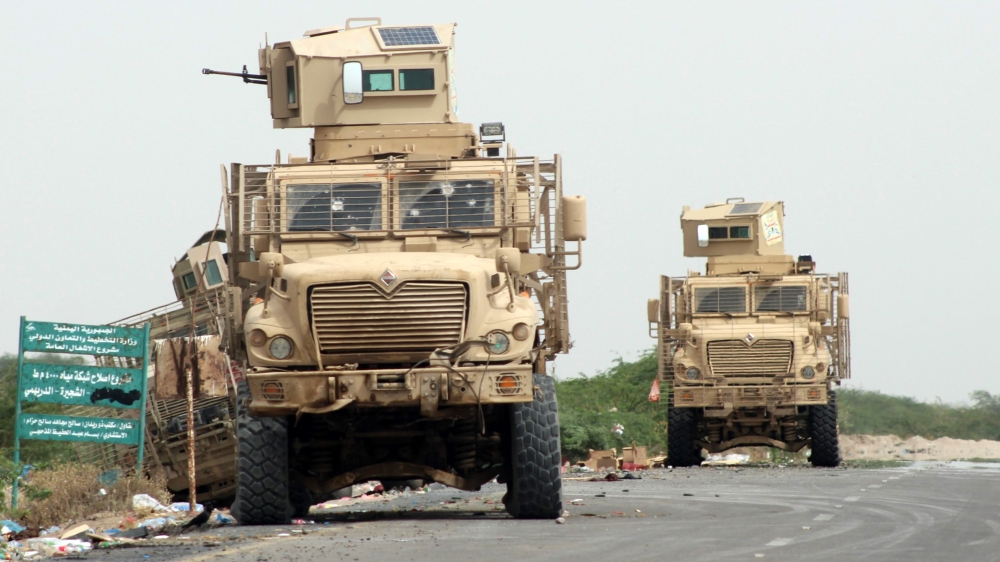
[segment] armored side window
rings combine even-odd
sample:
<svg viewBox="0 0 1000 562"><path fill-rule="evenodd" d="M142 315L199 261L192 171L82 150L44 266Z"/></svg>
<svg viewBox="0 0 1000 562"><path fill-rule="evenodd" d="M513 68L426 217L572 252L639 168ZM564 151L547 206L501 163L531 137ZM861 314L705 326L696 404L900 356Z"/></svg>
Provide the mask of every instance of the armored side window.
<svg viewBox="0 0 1000 562"><path fill-rule="evenodd" d="M695 289L695 313L747 313L746 292L746 287L700 287Z"/></svg>
<svg viewBox="0 0 1000 562"><path fill-rule="evenodd" d="M194 289L197 285L197 281L194 272L188 272L183 275L182 278L185 290L190 290Z"/></svg>
<svg viewBox="0 0 1000 562"><path fill-rule="evenodd" d="M729 239L750 239L750 226L734 226L729 228Z"/></svg>
<svg viewBox="0 0 1000 562"><path fill-rule="evenodd" d="M434 77L434 69L400 69L399 74L400 91L435 90Z"/></svg>
<svg viewBox="0 0 1000 562"><path fill-rule="evenodd" d="M289 63L286 67L287 102L288 106L295 106L297 103L297 95L294 63Z"/></svg>
<svg viewBox="0 0 1000 562"><path fill-rule="evenodd" d="M393 70L367 70L363 72L363 92L394 91L394 83Z"/></svg>
<svg viewBox="0 0 1000 562"><path fill-rule="evenodd" d="M754 295L757 312L792 312L808 310L807 293L807 286L756 286Z"/></svg>
<svg viewBox="0 0 1000 562"><path fill-rule="evenodd" d="M212 287L222 283L222 278L218 264L214 258L204 263L206 283L207 287Z"/></svg>
<svg viewBox="0 0 1000 562"><path fill-rule="evenodd" d="M728 231L727 227L709 227L709 240L718 239L724 239L728 238Z"/></svg>

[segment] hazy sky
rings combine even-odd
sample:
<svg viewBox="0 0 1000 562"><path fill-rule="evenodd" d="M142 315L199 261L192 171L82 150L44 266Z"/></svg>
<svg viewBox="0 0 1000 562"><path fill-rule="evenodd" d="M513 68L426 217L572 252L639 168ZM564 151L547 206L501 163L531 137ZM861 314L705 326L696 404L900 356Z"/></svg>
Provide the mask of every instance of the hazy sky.
<svg viewBox="0 0 1000 562"><path fill-rule="evenodd" d="M219 163L272 163L275 149L306 155L310 129L272 131L265 89L228 78L200 75L201 68L257 71L257 50L266 32L272 42L299 38L304 30L343 24L347 17L380 16L387 25L458 21L458 88L463 122L503 121L520 155L564 155L565 191L589 197L589 229L584 268L570 275L570 319L575 348L556 362L559 375L594 374L620 355L628 359L654 344L646 335L645 302L657 293L659 275L703 268L702 260L681 257L680 208L736 197L786 201L786 249L793 254L811 253L823 271L851 273L854 386L929 400L962 401L976 388L1000 393L998 366L984 352L996 348L1000 306L997 230L1000 134L1000 2L501 2L20 2L0 1L0 133L1 255L0 352L15 352L19 318L102 324L173 300L169 267L215 221L220 194Z"/></svg>

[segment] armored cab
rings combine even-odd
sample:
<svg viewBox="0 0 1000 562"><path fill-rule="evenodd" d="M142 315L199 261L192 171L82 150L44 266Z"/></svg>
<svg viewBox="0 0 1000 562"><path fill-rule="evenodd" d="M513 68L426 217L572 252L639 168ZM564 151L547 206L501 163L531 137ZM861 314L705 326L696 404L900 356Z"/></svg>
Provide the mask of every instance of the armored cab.
<svg viewBox="0 0 1000 562"><path fill-rule="evenodd" d="M454 24L385 26L376 18L308 32L301 39L269 45L259 50L260 74L232 73L267 90L274 127L312 127L315 134L305 154L264 165L233 164L224 176L229 257L229 354L248 365L246 380L249 399L240 403L238 495L234 508L242 523L281 523L355 481L421 479L472 491L495 477L507 484L506 510L521 518L556 518L561 513L559 432L553 385L545 364L570 349L565 273L580 266L580 245L586 236L585 200L563 194L561 159L518 156L500 122L474 126L457 120Z"/></svg>
<svg viewBox="0 0 1000 562"><path fill-rule="evenodd" d="M812 256L793 257L784 253L784 206L782 202L746 202L740 199L695 210L685 207L681 216L685 257L707 257L705 275L690 271L687 277L662 277L660 299L650 300L649 319L658 339L659 379L668 389L668 444L670 460L676 467L701 463L701 452L715 453L739 446L770 446L792 452L811 446L810 462L819 466L834 466L839 463L834 386L850 376L848 274L819 274Z"/></svg>

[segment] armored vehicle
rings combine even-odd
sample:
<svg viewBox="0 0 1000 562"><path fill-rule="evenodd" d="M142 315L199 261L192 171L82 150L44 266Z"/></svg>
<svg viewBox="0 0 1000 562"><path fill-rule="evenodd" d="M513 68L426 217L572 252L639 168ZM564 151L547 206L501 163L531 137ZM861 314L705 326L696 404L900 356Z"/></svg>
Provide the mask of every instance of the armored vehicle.
<svg viewBox="0 0 1000 562"><path fill-rule="evenodd" d="M690 271L685 278L662 277L660 298L649 301L648 317L658 339L659 379L668 389L668 457L675 467L700 464L702 451L714 453L741 446L768 446L795 452L811 446L810 462L817 466L836 466L840 462L834 385L850 377L848 274L819 274L812 256L802 255L796 259L784 254L784 211L783 202L747 202L737 199L695 210L685 207L681 216L685 257L708 257L705 275Z"/></svg>
<svg viewBox="0 0 1000 562"><path fill-rule="evenodd" d="M585 199L563 195L561 159L518 156L501 123L485 123L477 129L457 119L455 24L385 26L376 18L307 32L303 38L264 46L259 52L260 74L230 73L267 89L274 128L314 128L307 154L264 165L233 164L224 178L228 256L228 353L247 364L247 392L238 402L238 476L234 512L243 524L279 523L306 513L310 505L353 483L373 479L434 481L470 491L495 478L507 484L505 508L517 518L555 518L561 514L560 445L554 387L545 364L570 348L565 272L579 267L586 230Z"/></svg>

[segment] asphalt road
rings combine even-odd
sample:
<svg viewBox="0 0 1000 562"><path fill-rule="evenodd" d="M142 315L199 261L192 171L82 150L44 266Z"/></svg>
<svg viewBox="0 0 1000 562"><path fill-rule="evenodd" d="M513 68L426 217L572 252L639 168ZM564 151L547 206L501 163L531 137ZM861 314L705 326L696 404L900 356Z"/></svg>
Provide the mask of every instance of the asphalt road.
<svg viewBox="0 0 1000 562"><path fill-rule="evenodd" d="M144 547L90 552L85 558L99 560L285 561L355 560L359 561L556 560L600 561L639 560L727 561L732 560L871 560L875 561L1000 560L1000 464L920 462L906 468L880 469L747 468L702 468L644 471L642 480L606 482L564 479L567 516L563 525L550 521L519 521L508 518L497 505L504 489L494 483L475 493L444 490L398 496L389 502L373 501L312 513L317 523L299 526L221 528L187 535L187 540L146 541Z"/></svg>

